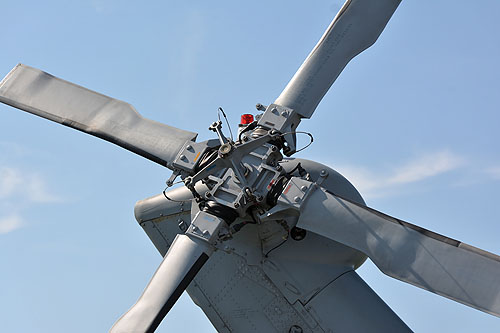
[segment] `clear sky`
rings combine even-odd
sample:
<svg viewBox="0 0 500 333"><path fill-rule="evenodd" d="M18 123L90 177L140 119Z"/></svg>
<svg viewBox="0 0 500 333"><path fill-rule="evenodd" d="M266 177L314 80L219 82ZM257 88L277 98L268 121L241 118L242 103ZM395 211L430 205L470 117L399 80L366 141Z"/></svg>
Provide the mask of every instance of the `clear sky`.
<svg viewBox="0 0 500 333"><path fill-rule="evenodd" d="M300 129L314 133L314 145L297 156L320 161L340 171L356 185L370 207L500 255L500 218L498 211L500 196L499 110L500 8L499 1L405 1L401 4L377 43L350 63L324 99L311 120L302 122ZM148 118L200 133L201 141L212 136L207 128L216 117L217 106L224 107L235 129L240 113L254 112L255 103L269 104L276 98L340 8L341 1L157 1L152 5L133 1L18 1L3 1L0 41L0 77L20 62L129 103ZM132 216L135 201L161 192L171 171L111 144L1 104L0 111L0 328L2 332L105 332L137 298L162 259ZM368 262L358 272L413 330L420 332L500 332L500 319L389 278ZM181 331L214 332L213 327L187 296L183 296L157 331Z"/></svg>

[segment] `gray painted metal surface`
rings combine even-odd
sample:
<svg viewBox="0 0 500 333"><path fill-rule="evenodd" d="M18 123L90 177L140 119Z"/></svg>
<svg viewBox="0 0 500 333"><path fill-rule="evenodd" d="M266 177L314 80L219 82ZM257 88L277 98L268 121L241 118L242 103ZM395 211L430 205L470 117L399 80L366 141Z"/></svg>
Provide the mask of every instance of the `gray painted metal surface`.
<svg viewBox="0 0 500 333"><path fill-rule="evenodd" d="M330 87L350 60L375 42L398 6L401 0L347 0L320 40L274 103L294 110L304 118L310 118L319 103Z"/></svg>
<svg viewBox="0 0 500 333"><path fill-rule="evenodd" d="M320 319L320 324L331 328L333 332L384 332L411 332L410 328L394 314L394 313L384 302L361 278L355 271L349 271L338 278L330 284L308 303L308 308L312 308Z"/></svg>
<svg viewBox="0 0 500 333"><path fill-rule="evenodd" d="M213 250L207 243L197 239L193 239L183 234L176 235L176 237L169 250L149 283L135 305L120 318L111 328L110 332L115 333L142 332L154 332L168 311L178 299L186 287L208 258L208 256Z"/></svg>
<svg viewBox="0 0 500 333"><path fill-rule="evenodd" d="M185 143L195 139L198 134L179 129L144 118L129 104L106 96L53 76L37 69L19 63L0 83L0 102L4 103L36 115L87 133L113 143L162 165L169 167Z"/></svg>
<svg viewBox="0 0 500 333"><path fill-rule="evenodd" d="M305 200L300 207L301 211L297 226L312 231L365 253L378 267L381 271L390 276L496 316L500 316L500 257L493 254L386 215L375 210L343 198L336 196L321 188L316 188Z"/></svg>
<svg viewBox="0 0 500 333"><path fill-rule="evenodd" d="M314 233L308 233L304 239L297 241L291 238L283 239L288 233L274 220L260 225L248 225L218 247L186 290L196 304L200 306L219 332L288 332L292 327L299 328L304 332L325 332L346 331L348 323L364 319L364 327L370 327L372 332L408 332L409 330L387 305L355 274L349 274L367 258L362 253ZM135 208L135 217L163 256L178 233L183 233L178 221L190 222L191 215L182 200L188 200L193 196L184 186L167 192L170 202L162 194L139 202ZM321 174L327 174L321 184L362 204L362 198L352 185L343 177L332 169L318 163L301 159L289 159L282 164L285 170L290 171L300 163L310 174L312 180L318 180ZM350 311L354 303L362 303L354 313ZM346 310L341 310L341 302L346 302ZM356 323L354 327L361 327L362 323Z"/></svg>
<svg viewBox="0 0 500 333"><path fill-rule="evenodd" d="M495 315L500 316L500 257L366 208L360 195L348 181L333 170L315 162L295 159L283 160L281 151L290 157L295 151L295 131L302 118L310 118L318 104L350 59L374 43L399 4L400 0L348 0L316 46L279 97L241 140L234 142L223 136L220 120L210 126L220 139L194 144L196 134L144 119L128 104L94 92L25 65L17 65L0 84L0 101L20 109L104 139L174 170L167 184L171 185L176 177L181 176L186 186L137 203L135 212L137 219L164 258L162 263L136 305L117 322L111 332L152 332L186 287L196 304L200 305L217 329L224 332L321 332L338 331L405 332L410 330L354 272L369 256L383 272L391 276Z"/></svg>

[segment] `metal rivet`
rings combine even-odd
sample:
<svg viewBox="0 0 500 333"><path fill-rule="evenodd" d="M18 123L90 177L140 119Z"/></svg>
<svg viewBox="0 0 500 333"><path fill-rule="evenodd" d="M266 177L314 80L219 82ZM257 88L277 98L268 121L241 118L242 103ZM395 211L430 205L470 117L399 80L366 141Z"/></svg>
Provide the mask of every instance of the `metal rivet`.
<svg viewBox="0 0 500 333"><path fill-rule="evenodd" d="M301 189L304 193L307 189L307 186L303 185L301 188Z"/></svg>
<svg viewBox="0 0 500 333"><path fill-rule="evenodd" d="M297 203L301 201L301 198L297 196L295 198L294 196L294 201Z"/></svg>

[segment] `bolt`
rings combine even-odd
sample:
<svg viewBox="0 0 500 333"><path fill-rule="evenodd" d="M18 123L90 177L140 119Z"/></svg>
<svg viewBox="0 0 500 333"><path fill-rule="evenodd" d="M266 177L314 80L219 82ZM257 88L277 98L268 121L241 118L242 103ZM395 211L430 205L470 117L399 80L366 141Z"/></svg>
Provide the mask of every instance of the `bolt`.
<svg viewBox="0 0 500 333"><path fill-rule="evenodd" d="M323 169L322 171L321 169L320 176L325 177L329 174L328 173L327 171Z"/></svg>
<svg viewBox="0 0 500 333"><path fill-rule="evenodd" d="M301 198L297 196L295 198L294 196L294 201L297 203L301 201Z"/></svg>
<svg viewBox="0 0 500 333"><path fill-rule="evenodd" d="M208 190L205 194L206 198L210 198L212 195Z"/></svg>
<svg viewBox="0 0 500 333"><path fill-rule="evenodd" d="M241 207L240 206L240 204L236 202L235 204L234 202L234 207L237 208Z"/></svg>
<svg viewBox="0 0 500 333"><path fill-rule="evenodd" d="M283 111L281 114L281 116L285 117L285 119L288 115L288 112L287 111Z"/></svg>
<svg viewBox="0 0 500 333"><path fill-rule="evenodd" d="M301 188L301 189L304 193L307 189L307 186L303 185Z"/></svg>
<svg viewBox="0 0 500 333"><path fill-rule="evenodd" d="M232 146L228 143L224 144L219 148L219 150L220 154L225 155L232 151Z"/></svg>
<svg viewBox="0 0 500 333"><path fill-rule="evenodd" d="M187 150L191 150L193 147L191 145L187 145L186 148Z"/></svg>
<svg viewBox="0 0 500 333"><path fill-rule="evenodd" d="M273 113L277 113L278 112L277 108L274 108L270 111Z"/></svg>
<svg viewBox="0 0 500 333"><path fill-rule="evenodd" d="M273 145L271 148L272 151L275 152L277 151L277 147Z"/></svg>
<svg viewBox="0 0 500 333"><path fill-rule="evenodd" d="M277 165L276 168L277 171L281 171L282 169L281 165Z"/></svg>
<svg viewBox="0 0 500 333"><path fill-rule="evenodd" d="M256 105L256 109L260 111L265 111L266 107L260 103L257 103Z"/></svg>
<svg viewBox="0 0 500 333"><path fill-rule="evenodd" d="M181 160L186 161L187 161L187 157L185 155L181 155L180 158Z"/></svg>

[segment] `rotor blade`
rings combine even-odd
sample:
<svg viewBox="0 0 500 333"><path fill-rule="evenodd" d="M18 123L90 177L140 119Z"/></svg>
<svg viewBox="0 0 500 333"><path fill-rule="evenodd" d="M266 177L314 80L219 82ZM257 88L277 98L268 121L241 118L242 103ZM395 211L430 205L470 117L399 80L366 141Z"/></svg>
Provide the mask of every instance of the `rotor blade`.
<svg viewBox="0 0 500 333"><path fill-rule="evenodd" d="M140 332L154 332L161 322L207 260L213 251L207 243L197 239L193 239L183 234L178 234L174 240L163 260L136 304L117 321L110 330L111 333Z"/></svg>
<svg viewBox="0 0 500 333"><path fill-rule="evenodd" d="M301 212L297 226L319 234L363 252L373 261L382 272L390 276L496 316L500 316L500 257L496 255L389 216L377 211L334 195L322 189L317 189L307 197L306 203L302 205Z"/></svg>
<svg viewBox="0 0 500 333"><path fill-rule="evenodd" d="M274 103L286 107L293 109L304 118L310 118L319 103L330 87L350 60L375 42L398 6L401 0L347 0L322 37L288 84L284 90Z"/></svg>
<svg viewBox="0 0 500 333"><path fill-rule="evenodd" d="M103 95L66 81L34 68L19 63L0 83L0 102L87 133L113 143L162 165L169 167L185 143L196 138L197 134L192 132L182 130L144 118L129 104Z"/></svg>

